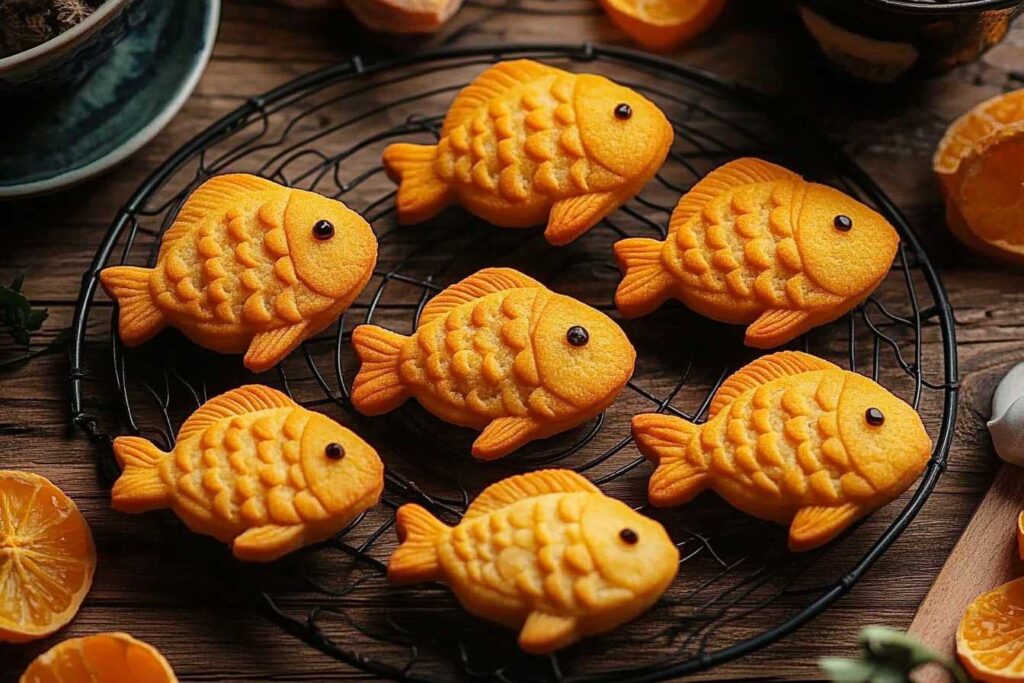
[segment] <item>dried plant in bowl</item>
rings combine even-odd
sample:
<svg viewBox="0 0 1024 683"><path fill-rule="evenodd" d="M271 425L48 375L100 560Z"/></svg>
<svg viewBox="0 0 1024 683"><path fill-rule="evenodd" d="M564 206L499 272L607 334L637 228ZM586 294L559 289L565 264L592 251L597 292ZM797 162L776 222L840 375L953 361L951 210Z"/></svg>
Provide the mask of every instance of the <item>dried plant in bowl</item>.
<svg viewBox="0 0 1024 683"><path fill-rule="evenodd" d="M32 48L46 42L83 21L101 4L103 0L0 0L0 57L15 54Z"/></svg>

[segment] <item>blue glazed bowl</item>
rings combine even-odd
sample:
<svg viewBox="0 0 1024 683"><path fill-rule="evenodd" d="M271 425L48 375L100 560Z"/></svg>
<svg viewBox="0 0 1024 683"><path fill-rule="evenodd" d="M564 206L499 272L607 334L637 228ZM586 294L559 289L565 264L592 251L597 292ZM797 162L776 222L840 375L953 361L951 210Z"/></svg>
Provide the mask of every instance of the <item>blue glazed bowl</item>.
<svg viewBox="0 0 1024 683"><path fill-rule="evenodd" d="M135 26L144 21L149 0L107 0L79 24L48 41L25 51L0 59L0 97L21 96L43 90L57 88L77 83L106 59L111 49Z"/></svg>

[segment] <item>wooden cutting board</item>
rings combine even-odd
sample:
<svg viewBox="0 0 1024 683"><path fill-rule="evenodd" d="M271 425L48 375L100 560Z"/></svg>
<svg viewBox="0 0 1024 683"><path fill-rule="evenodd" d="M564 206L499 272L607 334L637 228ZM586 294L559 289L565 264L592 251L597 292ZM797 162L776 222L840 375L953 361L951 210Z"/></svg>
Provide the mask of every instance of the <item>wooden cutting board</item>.
<svg viewBox="0 0 1024 683"><path fill-rule="evenodd" d="M955 633L960 619L970 601L978 595L1024 574L1024 563L1018 557L1016 534L1017 517L1024 505L1024 469L1003 462L991 486L919 608L908 632L937 651L955 657ZM953 680L950 676L931 666L914 675L915 683L937 683Z"/></svg>

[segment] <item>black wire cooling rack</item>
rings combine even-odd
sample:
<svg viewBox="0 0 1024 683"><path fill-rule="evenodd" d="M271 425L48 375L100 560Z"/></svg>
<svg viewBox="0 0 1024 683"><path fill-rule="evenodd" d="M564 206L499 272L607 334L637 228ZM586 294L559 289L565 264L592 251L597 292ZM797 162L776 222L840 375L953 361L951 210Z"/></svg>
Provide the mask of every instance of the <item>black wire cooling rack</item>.
<svg viewBox="0 0 1024 683"><path fill-rule="evenodd" d="M101 467L110 480L118 473L109 450L111 435L137 432L168 448L182 419L207 398L253 378L242 371L239 359L208 354L172 331L137 349L123 349L117 340L110 302L96 298L99 270L114 263L153 264L161 235L190 191L210 175L244 170L342 199L372 222L380 242L380 262L365 293L332 330L311 340L273 372L256 378L353 427L377 446L388 468L383 502L330 541L265 567L233 562L224 547L191 536L169 514L162 518L175 543L228 569L221 580L242 586L283 628L321 651L368 672L402 680L659 680L711 667L772 643L818 615L853 585L911 522L945 468L956 413L957 377L953 317L939 280L902 216L866 174L822 138L771 101L676 63L626 50L584 44L458 49L381 62L351 61L307 75L247 102L183 146L144 183L117 217L85 276L73 328L71 406L74 422L97 443ZM742 345L742 329L711 323L670 302L652 316L623 323L639 353L636 375L617 403L588 424L493 463L473 462L468 447L474 434L447 426L412 403L382 418L362 419L350 407L347 390L357 368L348 341L353 326L369 320L403 332L411 331L425 302L443 287L486 265L511 265L613 314L611 298L619 276L611 258L611 244L624 235L661 235L679 194L713 168L739 155L759 155L841 188L883 212L903 236L896 263L878 291L854 312L793 344L875 378L919 409L936 446L925 475L902 497L823 549L799 555L786 551L785 529L746 517L708 493L684 508L654 511L644 505L648 466L630 443L629 418L638 412L663 411L700 421L715 389L727 374L755 356ZM394 189L379 165L382 148L394 140L432 141L454 94L487 66L504 58L529 57L570 70L602 73L645 93L667 113L678 135L666 166L640 195L571 246L552 249L537 230L497 230L454 208L422 226L398 227L394 218ZM395 546L394 509L406 502L416 501L452 523L485 485L513 473L545 466L570 467L665 524L683 552L679 577L657 606L631 624L548 657L528 657L516 650L514 634L467 616L442 585L391 589L383 578L386 559Z"/></svg>

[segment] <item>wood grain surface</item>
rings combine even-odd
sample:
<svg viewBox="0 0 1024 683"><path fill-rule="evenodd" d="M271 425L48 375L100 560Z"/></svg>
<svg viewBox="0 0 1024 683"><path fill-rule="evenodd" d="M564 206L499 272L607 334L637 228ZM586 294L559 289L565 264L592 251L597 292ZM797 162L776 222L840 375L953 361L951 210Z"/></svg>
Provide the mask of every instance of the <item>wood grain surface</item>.
<svg viewBox="0 0 1024 683"><path fill-rule="evenodd" d="M1024 86L1024 26L1016 26L1005 41L981 61L938 79L886 88L859 87L839 80L815 60L776 3L735 0L715 28L678 54L679 60L787 99L792 107L813 114L819 125L865 167L904 212L942 274L957 318L962 389L960 415L948 469L915 522L858 584L823 616L782 641L703 676L723 680L819 680L815 659L825 655L853 655L856 631L871 623L906 628L998 469L984 424L993 387L1003 373L1024 357L1024 273L971 255L948 236L928 161L945 126L965 109L1005 89ZM68 425L68 365L64 356L48 356L0 377L0 467L35 470L51 479L77 501L95 532L101 563L94 587L77 619L57 637L22 647L0 646L0 682L14 681L30 660L59 639L102 630L127 630L161 648L183 681L265 680L282 681L364 680L367 676L302 645L256 613L241 595L206 579L184 547L166 542L161 523L113 514L98 476L93 447ZM0 282L25 271L29 295L52 312L39 342L45 342L69 324L82 275L112 217L146 175L190 137L250 97L318 67L361 54L396 54L444 43L471 44L542 41L623 43L623 38L602 15L576 0L563 0L584 11L567 16L542 17L493 9L498 0L474 0L442 35L426 41L366 36L343 12L302 12L259 1L226 0L215 55L197 90L180 115L149 145L104 177L58 195L0 205ZM923 352L940 353L933 337ZM628 664L630 652L616 655Z"/></svg>

